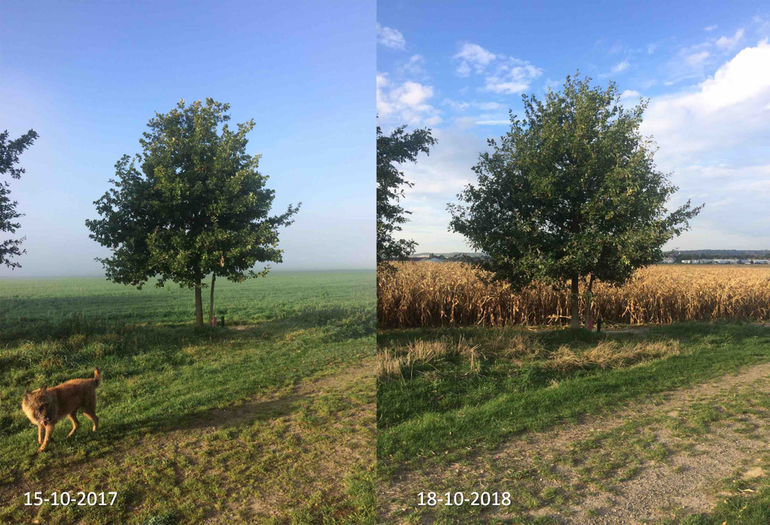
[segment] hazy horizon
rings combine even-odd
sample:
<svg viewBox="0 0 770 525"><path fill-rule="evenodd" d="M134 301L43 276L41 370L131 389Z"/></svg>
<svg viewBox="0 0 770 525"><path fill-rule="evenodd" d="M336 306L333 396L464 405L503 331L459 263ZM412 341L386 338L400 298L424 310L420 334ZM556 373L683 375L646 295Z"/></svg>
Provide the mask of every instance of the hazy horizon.
<svg viewBox="0 0 770 525"><path fill-rule="evenodd" d="M66 274L34 275L22 275L17 272L15 275L13 273L0 276L0 281L7 279L53 279L76 278L103 278L107 281L106 275L97 273L87 274ZM290 273L294 272L298 273L323 272L354 272L359 271L376 272L376 268L357 268L353 267L345 268L310 268L306 269L292 268L277 268L273 267L267 275L267 279L271 273ZM164 286L178 286L175 282L169 281ZM262 280L262 277L257 278Z"/></svg>
<svg viewBox="0 0 770 525"><path fill-rule="evenodd" d="M110 252L91 239L84 220L99 218L93 202L113 186L107 181L115 176L114 164L125 154L140 153L139 139L156 112L167 113L182 99L189 103L209 97L230 104L231 125L255 119L247 148L249 155L261 154L259 172L269 176L267 187L276 191L271 215L281 214L290 203L303 203L293 225L280 229L279 248L284 249L282 270L375 268L375 96L373 82L375 66L374 4L338 0L321 4L255 6L247 1L191 7L183 2L142 5L106 3L6 2L0 26L2 116L0 130L8 129L11 140L33 128L40 138L20 156L19 166L27 170L19 181L8 178L12 200L17 200L21 226L15 235L0 239L26 237L24 255L12 259L23 267L13 270L0 266L0 278L26 276L99 275L103 267L93 258L109 256ZM258 31L250 24L237 23L254 18Z"/></svg>

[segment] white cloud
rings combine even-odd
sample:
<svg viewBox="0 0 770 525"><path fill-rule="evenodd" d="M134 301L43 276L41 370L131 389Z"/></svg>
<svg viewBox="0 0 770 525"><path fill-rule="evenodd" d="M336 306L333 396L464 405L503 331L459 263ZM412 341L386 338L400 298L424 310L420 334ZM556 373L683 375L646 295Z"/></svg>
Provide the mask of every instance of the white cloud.
<svg viewBox="0 0 770 525"><path fill-rule="evenodd" d="M437 195L442 207L470 182L476 178L472 168L476 163L480 152L487 149L485 140L473 134L465 133L454 130L433 130L433 135L438 141L436 145L432 147L429 156L420 156L417 163L407 163L401 166L405 173L405 178L414 183L413 187L404 189L408 199L416 196Z"/></svg>
<svg viewBox="0 0 770 525"><path fill-rule="evenodd" d="M463 61L456 69L456 73L461 77L466 77L470 75L471 69L467 62Z"/></svg>
<svg viewBox="0 0 770 525"><path fill-rule="evenodd" d="M513 58L507 58L503 63L499 64L494 74L486 77L484 86L481 91L486 91L503 94L512 94L524 92L528 89L533 81L542 75L542 69L536 67L528 62Z"/></svg>
<svg viewBox="0 0 770 525"><path fill-rule="evenodd" d="M432 133L439 142L431 149L430 156L420 156L416 164L408 163L401 166L407 180L414 183L414 187L405 189L406 197L401 204L411 212L410 221L403 225L402 238L416 240L419 244L417 251L449 252L454 251L470 251L461 235L447 231L451 217L446 208L447 202L456 202L456 195L468 184L477 178L472 168L478 161L479 152L488 150L486 140L476 135L454 129L450 130L437 129Z"/></svg>
<svg viewBox="0 0 770 525"><path fill-rule="evenodd" d="M542 69L535 67L528 62L516 58L490 52L477 44L466 42L452 58L459 63L455 71L459 77L468 77L472 71L478 74L486 74L484 87L480 90L503 94L511 94L523 92L528 89L532 81L542 75ZM494 66L494 72L487 71Z"/></svg>
<svg viewBox="0 0 770 525"><path fill-rule="evenodd" d="M402 124L417 125L435 125L441 123L441 118L437 109L428 103L429 99L433 97L433 87L416 82L408 81L396 86L392 86L386 74L381 72L377 77L377 87L376 98L378 115L385 122L392 122L398 125Z"/></svg>
<svg viewBox="0 0 770 525"><path fill-rule="evenodd" d="M664 83L667 85L673 85L680 82L688 80L702 80L710 69L715 65L714 46L714 39L713 39L694 45L679 47L674 56L667 62L666 66L669 76Z"/></svg>
<svg viewBox="0 0 770 525"><path fill-rule="evenodd" d="M398 30L391 28L382 26L377 22L377 41L386 47L399 50L404 50L406 43L403 34Z"/></svg>
<svg viewBox="0 0 770 525"><path fill-rule="evenodd" d="M625 60L621 62L612 67L612 72L617 74L618 73L625 71L630 66L629 61Z"/></svg>
<svg viewBox="0 0 770 525"><path fill-rule="evenodd" d="M453 56L453 60L459 60L461 62L457 69L457 73L461 76L468 76L472 67L478 73L482 73L487 65L496 59L496 55L488 51L479 45L471 43L464 43L458 53Z"/></svg>
<svg viewBox="0 0 770 525"><path fill-rule="evenodd" d="M404 71L410 74L415 75L420 75L425 73L424 68L425 62L425 58L421 55L417 54L410 57L408 61L401 66Z"/></svg>
<svg viewBox="0 0 770 525"><path fill-rule="evenodd" d="M638 91L632 90L626 90L621 93L620 98L623 99L637 99L641 97L641 95Z"/></svg>
<svg viewBox="0 0 770 525"><path fill-rule="evenodd" d="M461 111L467 109L471 104L467 102L460 102L445 98L442 102L443 105L446 105L457 111Z"/></svg>
<svg viewBox="0 0 770 525"><path fill-rule="evenodd" d="M504 106L497 102L478 102L474 101L472 102L456 101L446 98L442 101L442 105L446 105L457 111L462 111L468 108L472 108L482 110L496 110Z"/></svg>
<svg viewBox="0 0 770 525"><path fill-rule="evenodd" d="M502 104L495 102L489 102L475 103L474 101L473 106L481 110L494 110L502 108Z"/></svg>
<svg viewBox="0 0 770 525"><path fill-rule="evenodd" d="M477 119L473 117L458 117L454 119L454 126L458 129L462 130L466 130L474 127L477 125L476 122Z"/></svg>
<svg viewBox="0 0 770 525"><path fill-rule="evenodd" d="M662 171L674 174L673 182L681 188L677 196L679 204L691 196L695 203L706 202L706 207L697 221L697 233L687 234L682 244L700 242L700 246L717 246L720 241L733 236L737 239L767 239L768 221L765 217L770 191L770 159L766 153L767 139L770 135L770 67L770 46L765 39L754 47L745 48L694 89L672 95L653 97L645 114L641 130L644 135L653 135L659 149L655 160ZM705 192L713 196L696 201L694 196ZM703 236L707 229L711 238Z"/></svg>
<svg viewBox="0 0 770 525"><path fill-rule="evenodd" d="M770 91L770 70L767 66L770 62L770 44L765 40L758 43L757 47L743 49L738 55L717 70L713 76L702 83L700 92L683 98L684 103L709 113L730 106L744 102L750 102L760 95L768 95Z"/></svg>
<svg viewBox="0 0 770 525"><path fill-rule="evenodd" d="M693 164L682 168L682 173L691 176L703 179L713 180L734 181L747 178L770 179L770 164L766 165L750 165L738 167L723 163L718 164L708 165Z"/></svg>
<svg viewBox="0 0 770 525"><path fill-rule="evenodd" d="M510 125L511 121L508 119L494 119L492 120L480 120L475 122L476 125Z"/></svg>
<svg viewBox="0 0 770 525"><path fill-rule="evenodd" d="M734 231L725 231L720 223L707 219L711 206L710 206L695 220L697 225L692 231L686 232L680 237L671 241L665 248L670 249L675 247L682 250L715 248L724 249L764 249L770 245L770 235L763 233L742 233Z"/></svg>
<svg viewBox="0 0 770 525"><path fill-rule="evenodd" d="M658 46L659 45L655 43L651 43L647 45L647 52L648 54L652 54L657 50Z"/></svg>
<svg viewBox="0 0 770 525"><path fill-rule="evenodd" d="M710 25L704 28L704 30L708 32L712 31L718 27L717 25Z"/></svg>
<svg viewBox="0 0 770 525"><path fill-rule="evenodd" d="M423 105L424 101L433 96L433 88L429 86L425 86L417 82L407 81L390 93L391 98L393 98L405 105L413 107Z"/></svg>
<svg viewBox="0 0 770 525"><path fill-rule="evenodd" d="M758 34L765 36L770 32L770 18L763 16L757 15L752 18L752 21Z"/></svg>
<svg viewBox="0 0 770 525"><path fill-rule="evenodd" d="M767 129L769 120L763 109L770 101L770 68L766 67L770 60L770 46L765 39L755 47L745 48L731 60L718 69L714 75L699 85L696 91L653 98L646 114L643 127L647 133L653 133L658 141L666 141L666 150L680 153L706 151L723 143L739 144L759 129ZM661 145L661 153L666 152Z"/></svg>
<svg viewBox="0 0 770 525"><path fill-rule="evenodd" d="M723 36L719 38L716 42L717 46L722 49L729 50L735 47L742 38L744 34L744 29L739 29L732 38L730 38Z"/></svg>
<svg viewBox="0 0 770 525"><path fill-rule="evenodd" d="M686 62L691 66L695 67L700 65L711 55L706 51L702 51L704 52L690 54L685 57Z"/></svg>
<svg viewBox="0 0 770 525"><path fill-rule="evenodd" d="M555 91L561 85L560 81L554 80L550 78L546 79L546 80L544 84L543 90L547 92L549 88Z"/></svg>

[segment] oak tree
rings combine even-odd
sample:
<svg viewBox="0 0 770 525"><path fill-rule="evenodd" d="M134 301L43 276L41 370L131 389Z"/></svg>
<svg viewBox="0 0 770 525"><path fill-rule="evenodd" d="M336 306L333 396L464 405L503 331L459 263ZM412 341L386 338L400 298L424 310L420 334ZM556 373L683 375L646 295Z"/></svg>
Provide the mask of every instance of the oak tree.
<svg viewBox="0 0 770 525"><path fill-rule="evenodd" d="M0 175L8 175L14 179L19 179L25 172L24 168L16 167L19 161L19 155L26 149L33 144L38 135L33 129L14 140L9 140L9 131L0 132ZM8 180L0 180L0 232L15 234L20 225L16 220L23 215L16 210L18 202L11 200ZM7 239L0 241L0 263L12 269L22 267L19 263L10 259L19 256L27 251L20 248L25 238L16 239Z"/></svg>
<svg viewBox="0 0 770 525"><path fill-rule="evenodd" d="M657 148L639 132L646 101L626 110L621 103L616 85L612 83L605 89L589 86L591 78L568 77L561 92L548 91L543 102L527 94L522 96L526 117L520 121L511 112L511 130L498 142L490 140L491 152L482 153L474 170L479 180L458 195L461 204L448 205L452 218L449 230L461 233L475 249L485 251L490 257L489 265L497 278L507 280L518 289L537 279L557 285L571 283L571 326L579 327L579 285L586 282L587 308L590 312L591 287L596 279L619 285L628 280L637 269L663 260L663 244L687 229L690 221L703 206L693 208L689 202L668 212L666 202L679 189L670 183L669 176L657 170L653 157Z"/></svg>
<svg viewBox="0 0 770 525"><path fill-rule="evenodd" d="M207 98L204 105L199 100L187 106L183 100L174 109L151 119L140 143L144 151L132 158L125 154L116 164L116 178L110 180L115 185L94 203L101 219L86 220L91 238L112 250L111 257L97 259L103 264L108 280L141 288L150 278L157 278L157 286L162 286L169 280L194 290L196 325L203 325L203 310L201 292L204 277L211 274L211 303L209 316L213 315L214 284L217 276L236 282L266 274L270 266L257 273L252 268L259 262L282 262L282 250L278 248L278 227L291 224L299 206L291 206L281 215L269 216L275 192L265 186L268 177L258 172L259 157L246 154L247 135L255 125L253 120L230 127L229 105Z"/></svg>
<svg viewBox="0 0 770 525"><path fill-rule="evenodd" d="M406 215L411 213L398 204L404 196L403 187L413 185L404 178L404 173L398 169L398 165L407 162L415 162L420 151L429 154L429 148L438 142L432 136L430 129L418 129L410 133L405 132L406 126L401 126L388 135L384 134L377 125L377 263L406 257L415 251L416 241L393 238L393 233L402 230L400 225L408 221Z"/></svg>

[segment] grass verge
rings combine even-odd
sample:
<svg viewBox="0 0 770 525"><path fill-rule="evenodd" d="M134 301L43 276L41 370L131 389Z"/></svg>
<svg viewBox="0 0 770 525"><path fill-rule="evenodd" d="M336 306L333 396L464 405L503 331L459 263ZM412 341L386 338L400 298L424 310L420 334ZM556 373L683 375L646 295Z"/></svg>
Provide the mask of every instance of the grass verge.
<svg viewBox="0 0 770 525"><path fill-rule="evenodd" d="M217 301L228 309L228 328L195 330L191 324L190 295L155 290L129 295L124 288L93 280L33 281L25 295L24 281L3 281L0 294L14 297L0 319L0 523L36 520L46 523L229 523L246 520L274 523L363 523L373 520L374 468L374 386L372 357L375 353L374 272L275 274L242 290L235 285L225 286ZM23 389L56 384L74 377L89 377L95 365L103 369L104 381L97 393L100 430L91 434L85 424L68 440L69 421L59 422L48 451L36 456L36 432L19 410ZM114 507L24 506L25 491L118 491ZM166 312L164 324L152 321L157 312ZM348 460L331 463L328 458L343 453Z"/></svg>
<svg viewBox="0 0 770 525"><path fill-rule="evenodd" d="M708 380L770 358L770 330L760 326L728 323L689 323L651 328L640 333L602 334L556 329L531 332L519 329L449 328L382 331L379 336L380 372L377 389L378 459L379 472L386 477L403 470L450 463L482 450L492 450L509 437L528 431L543 430L562 422L601 412L628 402ZM416 342L440 341L455 348L473 348L474 359L468 357L469 352L450 351L427 360L412 359L408 367L402 366L398 375L383 372L383 361L397 356ZM590 354L612 340L618 350L633 359L616 359L606 366ZM646 345L649 349L667 347L676 351L661 353L638 351ZM525 351L529 344L536 351Z"/></svg>

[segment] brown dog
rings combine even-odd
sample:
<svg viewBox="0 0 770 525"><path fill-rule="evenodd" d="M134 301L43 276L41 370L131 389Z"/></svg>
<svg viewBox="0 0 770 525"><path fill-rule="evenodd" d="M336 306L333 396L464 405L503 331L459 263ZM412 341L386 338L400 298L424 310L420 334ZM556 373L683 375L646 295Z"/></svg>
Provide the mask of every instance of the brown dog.
<svg viewBox="0 0 770 525"><path fill-rule="evenodd" d="M93 379L73 379L52 388L43 387L30 393L25 390L22 402L22 409L32 423L38 427L38 441L41 445L37 452L45 450L53 432L55 423L67 416L73 422L73 428L67 437L73 436L79 425L76 415L77 410L81 409L84 415L93 422L93 431L97 430L99 419L96 415L96 389L101 381L100 369L96 367ZM43 430L46 434L43 439Z"/></svg>

